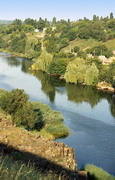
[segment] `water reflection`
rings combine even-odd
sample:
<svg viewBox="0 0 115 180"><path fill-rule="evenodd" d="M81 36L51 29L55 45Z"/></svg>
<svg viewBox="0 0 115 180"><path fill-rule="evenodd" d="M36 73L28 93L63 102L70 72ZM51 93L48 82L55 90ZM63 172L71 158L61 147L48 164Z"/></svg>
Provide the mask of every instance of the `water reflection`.
<svg viewBox="0 0 115 180"><path fill-rule="evenodd" d="M50 105L54 109L60 111L63 115L65 120L65 124L71 129L70 135L66 138L62 140L59 140L70 146L75 148L78 164L93 163L104 168L110 172L114 173L115 155L115 140L114 142L115 130L114 132L115 124L114 118L115 116L115 95L105 93L97 91L96 89L91 87L71 84L68 84L61 80L57 77L49 76L47 74L40 71L38 72L34 72L28 69L31 67L32 62L23 58L7 57L0 57L0 88L5 88L9 90L16 88L24 89L30 96L31 100L40 101Z"/></svg>
<svg viewBox="0 0 115 180"><path fill-rule="evenodd" d="M17 67L21 65L21 62L17 59L15 57L12 56L7 58L8 59L7 62L9 66L13 67L13 66Z"/></svg>
<svg viewBox="0 0 115 180"><path fill-rule="evenodd" d="M32 64L32 61L25 59L24 58L21 62L21 69L24 73L28 73L31 74L30 68Z"/></svg>
<svg viewBox="0 0 115 180"><path fill-rule="evenodd" d="M112 116L115 117L115 93L110 100L110 108Z"/></svg>
<svg viewBox="0 0 115 180"><path fill-rule="evenodd" d="M41 71L37 71L39 72L33 72L32 74L38 78L41 82L42 87L41 88L44 93L49 97L51 103L55 101L55 98L56 92L60 94L64 94L65 92L64 90L63 92L63 87L67 86L66 87L67 92L68 100L74 102L78 104L79 103L86 102L90 104L91 108L93 108L103 99L107 99L110 105L110 109L113 116L114 116L115 112L115 100L113 99L111 94L109 94L102 92L97 91L96 88L87 86L78 85L65 83L65 81L60 79L57 77L50 76L47 74Z"/></svg>
<svg viewBox="0 0 115 180"><path fill-rule="evenodd" d="M83 86L79 85L77 86L73 84L67 84L66 86L68 94L68 100L70 100L77 103L87 102L91 105L92 109L100 100L100 96L98 92L95 88L87 86Z"/></svg>
<svg viewBox="0 0 115 180"><path fill-rule="evenodd" d="M49 97L50 101L50 102L54 102L55 99L56 89L55 87L60 87L64 86L65 82L64 84L64 81L59 79L59 78L47 75L47 74L41 71L37 71L39 72L33 72L33 75L37 77L41 82L42 88L41 88L44 93Z"/></svg>
<svg viewBox="0 0 115 180"><path fill-rule="evenodd" d="M13 67L13 66L18 67L20 66L22 72L31 74L38 78L39 81L40 79L41 85L41 89L49 98L50 102L54 102L55 100L56 93L63 94L64 94L67 92L68 100L74 102L78 104L79 103L86 102L90 104L91 108L93 108L103 99L107 99L110 106L110 111L113 117L115 117L115 95L113 96L109 94L102 92L97 91L95 88L87 86L78 85L65 83L65 81L61 79L57 78L59 77L50 76L46 73L41 71L35 72L30 71L30 68L32 64L32 61L23 58L19 58L13 57L12 56L10 57L4 58L4 59L8 65L8 66ZM64 91L63 87L66 87L66 92Z"/></svg>

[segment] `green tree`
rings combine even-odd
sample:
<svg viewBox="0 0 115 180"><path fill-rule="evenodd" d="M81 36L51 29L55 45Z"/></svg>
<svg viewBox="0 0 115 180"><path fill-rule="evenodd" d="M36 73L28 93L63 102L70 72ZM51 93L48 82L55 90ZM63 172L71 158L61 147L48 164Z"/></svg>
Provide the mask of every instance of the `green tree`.
<svg viewBox="0 0 115 180"><path fill-rule="evenodd" d="M39 21L37 23L37 27L40 31L44 30L42 29L46 27L46 23L45 20L44 20L41 18L39 18Z"/></svg>
<svg viewBox="0 0 115 180"><path fill-rule="evenodd" d="M64 77L66 80L66 82L75 83L75 84L80 83L84 83L85 79L85 74L87 67L85 62L84 59L80 58L76 58L74 61L70 62L69 63L67 67L66 73L65 73Z"/></svg>
<svg viewBox="0 0 115 180"><path fill-rule="evenodd" d="M19 19L15 19L12 24L15 25L22 25L22 21Z"/></svg>
<svg viewBox="0 0 115 180"><path fill-rule="evenodd" d="M56 17L53 17L52 21L52 25L55 26L56 24Z"/></svg>
<svg viewBox="0 0 115 180"><path fill-rule="evenodd" d="M14 32L16 33L13 33L10 37L10 49L12 52L25 53L26 40L26 36L25 33L21 32L21 33Z"/></svg>
<svg viewBox="0 0 115 180"><path fill-rule="evenodd" d="M113 13L111 11L110 15L110 19L114 19Z"/></svg>
<svg viewBox="0 0 115 180"><path fill-rule="evenodd" d="M79 52L80 48L77 46L75 46L73 50L74 50L75 53Z"/></svg>
<svg viewBox="0 0 115 180"><path fill-rule="evenodd" d="M32 129L36 127L37 125L41 127L41 117L40 110L37 112L34 111L33 106L29 101L28 103L28 98L29 98L27 94L23 92L25 91L23 90L16 89L6 93L0 98L0 106L6 113L10 114L14 123L18 126L24 126L24 127Z"/></svg>
<svg viewBox="0 0 115 180"><path fill-rule="evenodd" d="M25 51L26 57L30 59L37 58L41 53L41 43L39 39L35 37L32 36L28 38L26 42Z"/></svg>
<svg viewBox="0 0 115 180"><path fill-rule="evenodd" d="M93 21L96 21L97 20L97 16L95 15L93 15Z"/></svg>
<svg viewBox="0 0 115 180"><path fill-rule="evenodd" d="M59 49L60 50L63 48L68 46L69 44L69 40L66 38L62 38L61 40L60 38Z"/></svg>
<svg viewBox="0 0 115 180"><path fill-rule="evenodd" d="M86 70L85 79L85 83L88 85L96 85L98 81L99 71L94 63Z"/></svg>
<svg viewBox="0 0 115 180"><path fill-rule="evenodd" d="M108 28L110 28L114 30L115 30L115 19L111 19L113 20L109 20L108 24Z"/></svg>
<svg viewBox="0 0 115 180"><path fill-rule="evenodd" d="M37 59L35 59L35 63L32 65L32 69L35 70L41 70L45 72L48 72L48 70L52 61L53 57L53 55L48 53L47 52L45 49Z"/></svg>
<svg viewBox="0 0 115 180"><path fill-rule="evenodd" d="M37 24L36 20L30 19L32 18L27 18L26 20L25 18L24 24L30 25L34 27L35 29L37 25Z"/></svg>
<svg viewBox="0 0 115 180"><path fill-rule="evenodd" d="M104 55L108 58L108 57L112 56L112 52L108 50L108 48L104 45L98 45L100 46L95 46L92 48L87 50L88 53L90 53L95 56Z"/></svg>
<svg viewBox="0 0 115 180"><path fill-rule="evenodd" d="M50 74L57 75L64 75L64 74L66 70L67 62L65 58L54 58L51 63L48 71Z"/></svg>

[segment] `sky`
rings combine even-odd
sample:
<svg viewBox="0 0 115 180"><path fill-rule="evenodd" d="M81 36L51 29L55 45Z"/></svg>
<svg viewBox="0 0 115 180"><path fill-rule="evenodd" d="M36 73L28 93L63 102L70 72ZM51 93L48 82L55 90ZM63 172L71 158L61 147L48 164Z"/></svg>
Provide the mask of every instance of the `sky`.
<svg viewBox="0 0 115 180"><path fill-rule="evenodd" d="M67 20L68 18L74 21L86 17L90 19L92 19L92 16L95 14L99 16L103 16L103 17L107 16L112 12L113 12L115 17L115 0L0 0L0 19L5 20L13 20L17 18L23 20L30 17L30 18L37 19L38 21L39 17L41 17L45 19L46 18L51 21L54 16L58 19L56 20L63 19Z"/></svg>

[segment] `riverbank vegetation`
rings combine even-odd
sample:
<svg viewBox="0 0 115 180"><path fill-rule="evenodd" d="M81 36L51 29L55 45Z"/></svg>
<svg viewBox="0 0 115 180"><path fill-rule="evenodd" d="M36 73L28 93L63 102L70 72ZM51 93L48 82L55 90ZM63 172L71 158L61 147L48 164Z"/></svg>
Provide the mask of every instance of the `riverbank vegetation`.
<svg viewBox="0 0 115 180"><path fill-rule="evenodd" d="M48 105L43 104L39 102L29 102L28 99L29 98L27 94L22 90L16 89L17 90L13 90L10 92L4 90L0 90L0 108L6 113L11 116L12 122L14 124L19 127L23 127L27 129L27 130L36 131L40 135L46 136L52 139L58 138L60 137L67 136L69 132L67 127L63 125L63 117L60 112L55 111L51 109Z"/></svg>
<svg viewBox="0 0 115 180"><path fill-rule="evenodd" d="M105 171L103 169L91 164L87 164L84 169L88 172L89 176L88 174L89 178L87 179L92 180L115 180L115 177L111 175Z"/></svg>
<svg viewBox="0 0 115 180"><path fill-rule="evenodd" d="M63 20L57 21L55 16L52 21L44 20L41 17L38 21L28 18L23 22L18 19L14 20L11 25L0 26L0 45L1 51L9 52L16 55L26 57L34 61L34 63L32 66L32 70L41 70L49 74L63 77L67 82L76 84L81 83L87 85L95 85L100 82L105 81L112 84L115 73L115 58L114 54L115 48L115 19L112 12L110 16L104 17L93 16L92 20L87 19L86 17L83 19L79 19L78 21L72 22L68 19L68 21Z"/></svg>

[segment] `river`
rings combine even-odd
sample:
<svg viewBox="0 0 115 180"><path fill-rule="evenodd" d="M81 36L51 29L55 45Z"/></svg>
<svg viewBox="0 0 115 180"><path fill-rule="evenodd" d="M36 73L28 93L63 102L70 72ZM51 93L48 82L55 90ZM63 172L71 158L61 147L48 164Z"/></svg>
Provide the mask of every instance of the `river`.
<svg viewBox="0 0 115 180"><path fill-rule="evenodd" d="M61 112L64 117L64 123L69 127L70 131L69 137L58 139L55 141L63 142L69 146L75 148L78 166L79 167L88 163L91 163L103 168L103 169L112 174L115 175L115 100L111 94L103 93L98 91L94 88L90 87L79 86L71 84L67 84L62 80L55 77L51 77L46 74L42 72L35 73L28 70L32 63L27 59L7 56L0 56L0 88L4 88L10 91L15 88L24 89L26 93L28 93L31 99L29 100L40 101L49 105L54 109Z"/></svg>

